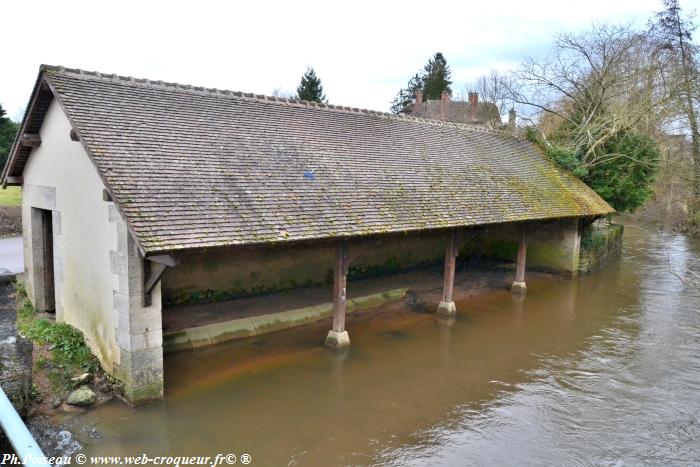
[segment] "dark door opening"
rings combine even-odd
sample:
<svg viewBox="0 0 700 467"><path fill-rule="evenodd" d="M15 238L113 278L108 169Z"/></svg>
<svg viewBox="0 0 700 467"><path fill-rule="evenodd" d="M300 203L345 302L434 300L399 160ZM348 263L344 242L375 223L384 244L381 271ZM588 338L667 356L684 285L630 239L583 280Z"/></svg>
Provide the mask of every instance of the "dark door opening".
<svg viewBox="0 0 700 467"><path fill-rule="evenodd" d="M53 236L52 211L42 209L41 214L43 255L44 275L44 281L45 301L46 311L55 312L55 292L53 250Z"/></svg>

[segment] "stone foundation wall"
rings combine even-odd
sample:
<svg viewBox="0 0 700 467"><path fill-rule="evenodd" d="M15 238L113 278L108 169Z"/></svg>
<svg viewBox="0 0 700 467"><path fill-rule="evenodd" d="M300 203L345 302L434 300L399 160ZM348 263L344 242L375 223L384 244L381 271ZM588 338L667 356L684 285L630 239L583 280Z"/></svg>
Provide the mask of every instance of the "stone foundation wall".
<svg viewBox="0 0 700 467"><path fill-rule="evenodd" d="M144 261L127 229L126 224L114 205L110 202L109 220L115 225L117 233L117 248L110 251L110 269L115 278L112 294L112 303L116 324L115 330L116 344L119 350L119 361L114 363L112 374L121 381L124 397L131 403L135 405L162 398L164 385L162 335L161 288L158 283L151 293L151 305L144 305Z"/></svg>
<svg viewBox="0 0 700 467"><path fill-rule="evenodd" d="M597 221L585 231L582 238L579 268L580 273L586 273L591 272L603 266L613 259L621 255L624 226L616 224L608 224L607 221Z"/></svg>
<svg viewBox="0 0 700 467"><path fill-rule="evenodd" d="M566 219L548 222L531 223L528 228L527 258L526 263L526 269L553 272L568 275L578 274L579 266L580 240L578 219ZM513 261L517 254L518 242L520 234L519 226L512 224L487 229L479 238L473 247L473 254L486 258L508 261Z"/></svg>

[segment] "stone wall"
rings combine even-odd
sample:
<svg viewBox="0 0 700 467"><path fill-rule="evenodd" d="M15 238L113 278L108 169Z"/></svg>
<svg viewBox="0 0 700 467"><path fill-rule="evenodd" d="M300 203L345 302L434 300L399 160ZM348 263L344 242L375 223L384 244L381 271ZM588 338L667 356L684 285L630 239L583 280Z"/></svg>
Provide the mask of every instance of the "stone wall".
<svg viewBox="0 0 700 467"><path fill-rule="evenodd" d="M162 281L163 303L168 305L212 300L216 301L230 298L282 291L307 286L327 284L331 282L335 248L333 242L318 242L314 243L192 252L178 255L179 263L176 267L166 269ZM351 279L391 273L417 266L424 266L442 262L447 238L445 232L423 232L425 233L389 235L378 238L351 240L349 246L351 265L349 275Z"/></svg>
<svg viewBox="0 0 700 467"><path fill-rule="evenodd" d="M106 371L111 372L115 363L119 363L119 352L115 335L116 321L112 306L115 277L110 270L110 250L117 248L117 232L114 224L109 222L109 203L103 200L104 185L81 144L70 139L71 125L55 99L48 110L40 131L42 145L33 149L23 173L24 180L22 202L25 279L29 299L37 310L46 310L45 296L42 224L42 210L51 212L53 232L53 256L56 321L70 324L81 331L91 349L99 359Z"/></svg>
<svg viewBox="0 0 700 467"><path fill-rule="evenodd" d="M582 237L579 270L582 273L586 273L591 272L603 266L613 259L621 255L624 227L617 224L610 224L604 220L597 221L586 229Z"/></svg>
<svg viewBox="0 0 700 467"><path fill-rule="evenodd" d="M161 291L161 287L158 283L151 293L151 304L144 305L144 262L122 218L112 204L110 208L110 221L116 225L118 240L116 249L110 252L112 273L117 277L116 288L112 290L113 300L113 312L116 319L116 343L119 350L119 361L114 364L112 374L122 382L124 395L129 402L135 405L162 398L164 386Z"/></svg>
<svg viewBox="0 0 700 467"><path fill-rule="evenodd" d="M578 273L579 267L580 238L578 223L578 219L564 219L559 221L531 223L528 229L527 259L526 264L527 269L554 272L567 275L574 275ZM514 224L510 224L493 228L488 228L484 234L480 236L474 247L473 253L482 257L507 261L513 261L517 253L518 240L520 235L519 227Z"/></svg>
<svg viewBox="0 0 700 467"><path fill-rule="evenodd" d="M180 262L176 267L167 269L162 278L163 305L214 301L293 289L306 286L331 284L334 249L332 242L318 242L308 244L286 245L191 252L179 255ZM415 267L438 266L443 264L447 239L446 231L427 232L393 235L349 241L351 263L349 279L383 275ZM578 220L555 221L545 225L533 224L533 233L530 237L527 256L528 268L571 274L578 272ZM475 239L464 244L460 251L460 259L475 257L513 262L517 253L518 229L516 225L500 225L487 228Z"/></svg>

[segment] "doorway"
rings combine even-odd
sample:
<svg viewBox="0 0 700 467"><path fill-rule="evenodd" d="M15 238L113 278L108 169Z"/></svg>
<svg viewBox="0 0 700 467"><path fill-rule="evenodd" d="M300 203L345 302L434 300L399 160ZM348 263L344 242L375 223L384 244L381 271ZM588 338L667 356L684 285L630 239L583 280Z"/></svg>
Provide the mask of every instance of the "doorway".
<svg viewBox="0 0 700 467"><path fill-rule="evenodd" d="M39 261L41 267L37 267L34 274L36 298L38 303L34 305L42 311L55 312L55 283L54 260L53 227L52 211L44 209L32 208L32 220L36 230L38 242L34 241L35 249L35 254L34 259Z"/></svg>

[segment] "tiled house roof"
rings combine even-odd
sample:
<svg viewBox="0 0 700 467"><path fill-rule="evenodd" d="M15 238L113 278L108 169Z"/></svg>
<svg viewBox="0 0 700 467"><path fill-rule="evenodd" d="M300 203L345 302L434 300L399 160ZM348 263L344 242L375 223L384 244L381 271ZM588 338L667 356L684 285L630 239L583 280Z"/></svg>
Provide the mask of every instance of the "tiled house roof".
<svg viewBox="0 0 700 467"><path fill-rule="evenodd" d="M42 102L41 93L51 92L60 103L144 253L208 247L305 240L541 219L603 215L614 210L577 178L554 165L527 141L468 126L348 108L164 83L46 66L42 66L33 99ZM2 177L20 176L26 159L16 147ZM30 107L24 121L35 124L38 117Z"/></svg>
<svg viewBox="0 0 700 467"><path fill-rule="evenodd" d="M473 123L480 124L490 123L497 124L501 124L501 117L497 106L489 102L478 102L475 118L471 121L470 112L470 102L450 100L446 102L439 100L428 100L418 104L414 103L410 104L406 113L412 116L417 117L427 118L467 124Z"/></svg>

